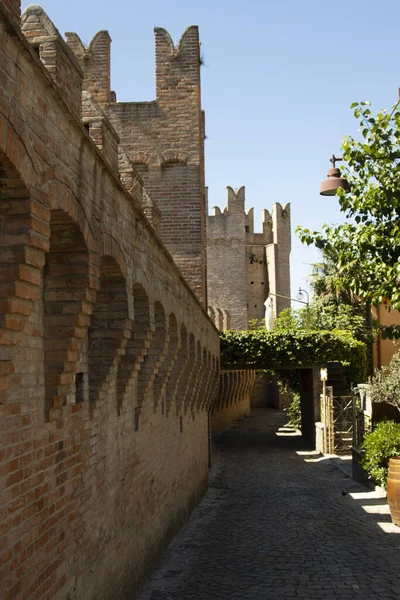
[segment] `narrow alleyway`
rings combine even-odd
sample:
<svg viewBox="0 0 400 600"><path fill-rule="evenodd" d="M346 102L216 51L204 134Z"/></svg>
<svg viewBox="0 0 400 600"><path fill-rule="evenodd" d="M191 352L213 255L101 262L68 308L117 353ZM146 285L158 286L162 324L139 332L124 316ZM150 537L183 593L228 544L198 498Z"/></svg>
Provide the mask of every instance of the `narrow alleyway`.
<svg viewBox="0 0 400 600"><path fill-rule="evenodd" d="M171 545L162 562L145 585L140 595L139 600L279 600L400 600L400 529L391 524L385 500L348 478L327 459L323 459L308 451L301 438L282 426L285 418L280 411L258 409L253 416L217 438L217 454L209 491L184 528Z"/></svg>

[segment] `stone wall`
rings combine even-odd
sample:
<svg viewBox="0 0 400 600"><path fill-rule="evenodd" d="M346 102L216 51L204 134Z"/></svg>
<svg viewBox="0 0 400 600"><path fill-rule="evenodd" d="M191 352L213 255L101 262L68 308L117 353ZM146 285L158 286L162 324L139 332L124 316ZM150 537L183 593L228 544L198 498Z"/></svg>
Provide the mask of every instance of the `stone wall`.
<svg viewBox="0 0 400 600"><path fill-rule="evenodd" d="M115 172L117 145L113 132L95 104L96 127L91 131L79 118L81 108L76 102L84 73L47 16L34 5L26 10L21 21L29 43L0 4L0 62L3 68L0 95L0 416L0 597L7 599L98 600L133 598L138 584L206 489L208 468L208 411L213 403L219 379L219 338L216 330L143 212L139 197L128 193Z"/></svg>
<svg viewBox="0 0 400 600"><path fill-rule="evenodd" d="M212 411L212 431L223 430L231 426L235 422L249 416L251 411L250 406L250 399L256 376L256 372L251 370L223 370L220 374L219 392Z"/></svg>
<svg viewBox="0 0 400 600"><path fill-rule="evenodd" d="M110 90L110 36L104 31L97 34L86 49L77 35L73 33L67 33L68 44L76 55L84 73L84 87L102 107L120 138L120 144L142 178L145 186L161 213L160 234L183 274L202 302L206 306L206 268L204 158L204 118L201 106L200 81L200 49L198 27L189 27L184 33L176 49L169 35L163 28L155 28L156 56L156 100L151 102L117 102L115 93Z"/></svg>
<svg viewBox="0 0 400 600"><path fill-rule="evenodd" d="M262 233L255 233L253 209L245 213L245 187L235 191L228 186L227 191L227 207L222 211L217 207L213 207L213 214L207 218L207 272L209 305L229 313L230 317L230 328L238 330L247 329L251 320L263 320L265 313L264 303L269 293L273 294L274 310L276 315L290 305L290 265L289 261L291 245L290 218L290 204L283 207L275 202L271 214L263 209L262 222Z"/></svg>

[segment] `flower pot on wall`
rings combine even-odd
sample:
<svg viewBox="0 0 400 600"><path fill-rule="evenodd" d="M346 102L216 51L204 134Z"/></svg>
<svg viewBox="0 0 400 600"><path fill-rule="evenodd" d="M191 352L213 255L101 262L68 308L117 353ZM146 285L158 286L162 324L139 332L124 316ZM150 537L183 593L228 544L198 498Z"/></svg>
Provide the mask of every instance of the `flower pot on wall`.
<svg viewBox="0 0 400 600"><path fill-rule="evenodd" d="M400 526L400 457L392 457L389 461L389 467L387 485L387 497L391 515L393 523L398 526Z"/></svg>

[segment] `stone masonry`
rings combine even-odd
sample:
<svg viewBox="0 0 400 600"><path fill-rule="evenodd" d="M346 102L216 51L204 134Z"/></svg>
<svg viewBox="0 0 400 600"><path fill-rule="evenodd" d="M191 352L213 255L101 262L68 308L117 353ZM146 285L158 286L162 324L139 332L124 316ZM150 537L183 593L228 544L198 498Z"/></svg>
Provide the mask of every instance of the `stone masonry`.
<svg viewBox="0 0 400 600"><path fill-rule="evenodd" d="M139 595L139 600L397 600L400 596L399 558L400 529L391 523L386 499L350 479L335 466L341 459L322 458L307 447L302 438L286 426L284 413L271 409L256 409L253 416L216 438L215 461L209 491L174 541Z"/></svg>
<svg viewBox="0 0 400 600"><path fill-rule="evenodd" d="M201 107L200 82L200 49L198 28L193 26L186 29L176 49L167 31L161 28L155 28L156 52L156 100L149 102L116 102L116 94L110 90L110 49L111 39L107 31L98 32L88 47L84 47L76 33L66 33L67 42L78 58L84 75L84 88L101 107L119 138L120 147L132 163L136 174L140 175L147 191L161 213L160 235L187 280L205 306L207 302L206 295L206 248L205 233L206 221L204 175L204 117Z"/></svg>
<svg viewBox="0 0 400 600"><path fill-rule="evenodd" d="M20 2L9 0L0 4L0 486L0 597L5 600L101 600L133 598L139 583L205 491L208 479L210 414L219 380L219 341L217 331L144 212L145 205L156 221L157 209L119 142L123 131L116 131L117 118L107 106L107 77L101 81L93 70L85 71L44 11L35 5L26 8L19 26ZM159 104L162 94L179 96L192 117L181 154L167 154L162 142L148 164L149 171L167 179L166 188L177 186L181 175L196 196L192 238L201 227L202 123L195 63L198 49L197 28L187 30L178 52L172 49L165 31L156 31L158 57L165 55L157 70L160 100L143 110L147 115L156 111L158 123L169 130L169 121ZM192 259L198 265L196 290L204 290L202 242L200 233ZM108 61L107 35L103 33L97 39ZM184 85L177 75L181 66L191 73ZM139 145L131 155L139 163ZM142 115L141 106L126 109ZM143 162L151 150L143 149ZM191 220L186 213L182 228ZM184 262L190 259L182 248Z"/></svg>
<svg viewBox="0 0 400 600"><path fill-rule="evenodd" d="M265 315L264 302L270 292L272 296L275 315L290 306L290 261L291 238L290 227L290 205L281 206L278 202L274 204L271 213L263 209L262 220L262 233L255 233L253 209L245 213L245 187L235 190L227 187L227 205L222 212L218 207L213 207L213 214L207 218L207 254L208 300L211 308L210 313L219 329L247 329L252 319L262 320ZM229 319L224 320L224 316L229 315Z"/></svg>

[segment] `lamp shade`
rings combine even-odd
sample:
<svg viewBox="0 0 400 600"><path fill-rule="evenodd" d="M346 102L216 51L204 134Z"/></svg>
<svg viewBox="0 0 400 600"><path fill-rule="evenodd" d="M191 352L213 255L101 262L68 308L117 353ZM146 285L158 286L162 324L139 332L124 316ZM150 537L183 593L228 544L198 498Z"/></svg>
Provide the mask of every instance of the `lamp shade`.
<svg viewBox="0 0 400 600"><path fill-rule="evenodd" d="M332 168L328 170L327 179L322 182L320 190L320 195L329 196L334 196L339 188L343 188L346 192L350 190L350 186L347 180L341 177L340 170L337 168Z"/></svg>

